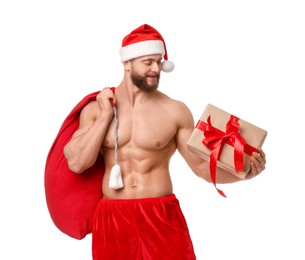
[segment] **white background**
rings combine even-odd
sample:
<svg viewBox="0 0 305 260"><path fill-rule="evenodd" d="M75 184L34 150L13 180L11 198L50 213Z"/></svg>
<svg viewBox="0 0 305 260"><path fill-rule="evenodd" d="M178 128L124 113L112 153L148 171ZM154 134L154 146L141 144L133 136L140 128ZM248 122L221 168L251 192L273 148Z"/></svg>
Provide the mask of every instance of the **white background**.
<svg viewBox="0 0 305 260"><path fill-rule="evenodd" d="M160 90L172 97L183 101L188 105L197 121L207 103L213 104L267 130L269 134L263 147L267 155L267 167L263 174L250 181L220 186L229 198L220 197L213 186L195 176L177 153L172 160L171 168L175 191L187 220L198 260L286 259L305 260L304 243L305 226L304 221L304 120L305 50L305 9L301 0L211 1L99 1L55 0L51 1L33 0L7 0L0 3L0 86L1 154L0 203L1 259L67 259L82 260L91 259L91 235L79 241L65 235L55 227L48 212L44 194L44 169L46 156L61 124L68 113L85 95L107 86L117 86L122 79L123 71L118 52L123 37L138 26L147 23L158 29L165 39L169 57L176 65L174 72L161 75Z"/></svg>

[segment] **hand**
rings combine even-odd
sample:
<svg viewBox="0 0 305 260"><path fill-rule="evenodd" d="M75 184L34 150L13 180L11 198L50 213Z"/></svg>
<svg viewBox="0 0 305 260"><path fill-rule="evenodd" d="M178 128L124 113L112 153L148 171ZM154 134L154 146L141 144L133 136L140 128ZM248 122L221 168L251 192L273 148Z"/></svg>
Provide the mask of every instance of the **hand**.
<svg viewBox="0 0 305 260"><path fill-rule="evenodd" d="M111 89L109 88L103 88L97 96L96 99L98 102L101 109L103 110L107 109L112 110L112 106L114 106L116 101L115 99L115 95Z"/></svg>
<svg viewBox="0 0 305 260"><path fill-rule="evenodd" d="M253 153L250 159L250 171L247 175L246 178L247 180L251 179L259 174L265 169L266 161L266 157L264 152L260 149L257 150L259 151Z"/></svg>

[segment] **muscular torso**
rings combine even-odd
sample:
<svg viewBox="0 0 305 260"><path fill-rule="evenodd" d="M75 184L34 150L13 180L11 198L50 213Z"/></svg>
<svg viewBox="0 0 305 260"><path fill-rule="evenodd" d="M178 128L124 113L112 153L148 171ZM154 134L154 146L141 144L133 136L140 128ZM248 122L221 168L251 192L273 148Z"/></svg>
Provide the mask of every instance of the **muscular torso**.
<svg viewBox="0 0 305 260"><path fill-rule="evenodd" d="M176 102L163 95L155 99L149 100L144 103L137 103L133 106L124 105L123 101L118 100L117 104L118 120L119 124L118 131L118 163L120 166L123 179L124 187L118 190L110 189L108 185L110 171L114 163L114 122L112 121L110 125L101 148L101 153L104 157L106 168L103 183L103 192L105 197L110 198L132 198L155 197L172 194L172 185L169 170L169 165L170 159L176 149L176 143L175 139L178 127L177 116L178 111L174 111L177 105Z"/></svg>

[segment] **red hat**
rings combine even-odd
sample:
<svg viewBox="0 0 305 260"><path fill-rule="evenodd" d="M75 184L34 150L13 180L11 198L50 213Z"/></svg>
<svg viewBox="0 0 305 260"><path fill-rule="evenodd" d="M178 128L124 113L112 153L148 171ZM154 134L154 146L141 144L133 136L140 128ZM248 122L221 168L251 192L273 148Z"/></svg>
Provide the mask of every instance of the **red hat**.
<svg viewBox="0 0 305 260"><path fill-rule="evenodd" d="M122 62L146 55L159 54L163 55L164 60L162 63L162 71L167 72L171 72L174 68L174 64L170 61L168 61L168 57L165 43L163 38L159 32L148 24L144 24L131 32L131 33L124 37L120 51L120 56Z"/></svg>

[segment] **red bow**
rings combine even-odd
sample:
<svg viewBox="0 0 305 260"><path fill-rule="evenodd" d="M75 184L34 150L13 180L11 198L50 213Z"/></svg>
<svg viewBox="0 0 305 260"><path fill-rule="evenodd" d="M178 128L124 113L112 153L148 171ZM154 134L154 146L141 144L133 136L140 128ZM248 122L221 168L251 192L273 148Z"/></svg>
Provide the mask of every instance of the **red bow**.
<svg viewBox="0 0 305 260"><path fill-rule="evenodd" d="M244 170L243 156L244 152L250 154L257 149L246 144L244 138L238 133L239 127L239 118L235 116L231 115L226 125L226 132L222 132L222 131L212 126L210 116L207 119L207 123L199 121L195 127L203 131L205 138L201 141L205 146L211 150L210 159L210 169L211 179L214 185L217 190L222 196L227 197L224 193L216 187L216 171L217 161L220 155L224 144L228 144L234 147L234 159L235 169L237 173Z"/></svg>

